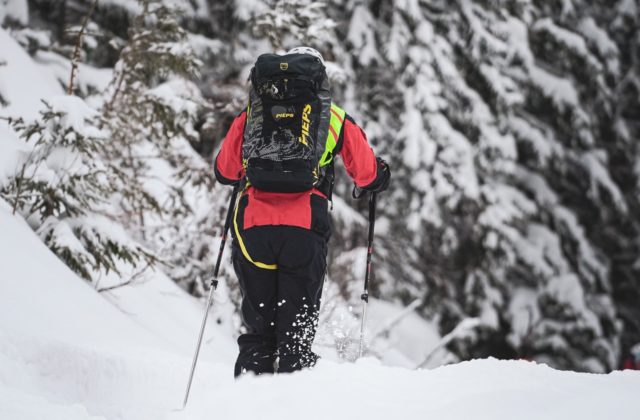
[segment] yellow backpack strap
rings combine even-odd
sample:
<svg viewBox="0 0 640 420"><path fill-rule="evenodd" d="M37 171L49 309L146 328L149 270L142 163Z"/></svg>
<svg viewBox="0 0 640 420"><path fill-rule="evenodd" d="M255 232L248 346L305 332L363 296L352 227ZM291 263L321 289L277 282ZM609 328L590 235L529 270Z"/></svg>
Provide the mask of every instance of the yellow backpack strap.
<svg viewBox="0 0 640 420"><path fill-rule="evenodd" d="M324 151L319 163L321 168L327 165L333 160L334 151L338 143L340 134L345 121L346 112L332 102L330 110L330 122Z"/></svg>
<svg viewBox="0 0 640 420"><path fill-rule="evenodd" d="M233 219L234 228L236 235L237 241L242 253L247 260L256 266L263 269L274 270L278 268L277 264L266 264L258 261L254 261L251 257L247 250L243 240L240 234L237 221L239 205L244 192L248 189L248 184L239 196L237 201Z"/></svg>

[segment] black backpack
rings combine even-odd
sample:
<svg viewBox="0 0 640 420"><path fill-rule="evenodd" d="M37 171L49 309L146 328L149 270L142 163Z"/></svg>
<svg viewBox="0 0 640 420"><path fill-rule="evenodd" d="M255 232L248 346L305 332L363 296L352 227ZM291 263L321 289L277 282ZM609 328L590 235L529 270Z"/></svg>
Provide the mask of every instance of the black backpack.
<svg viewBox="0 0 640 420"><path fill-rule="evenodd" d="M290 54L281 56L274 54L264 54L259 56L251 72L250 80L252 84L243 141L242 156L247 179L250 184L260 190L272 192L303 192L316 186L323 180L325 168L319 163L325 154L326 140L330 122L331 96L325 67L317 57L305 54Z"/></svg>

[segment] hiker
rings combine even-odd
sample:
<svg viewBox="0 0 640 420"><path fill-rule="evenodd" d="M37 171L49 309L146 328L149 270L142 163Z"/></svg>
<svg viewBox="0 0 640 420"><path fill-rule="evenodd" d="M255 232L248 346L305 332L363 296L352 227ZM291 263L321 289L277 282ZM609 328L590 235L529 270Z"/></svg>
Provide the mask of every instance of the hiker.
<svg viewBox="0 0 640 420"><path fill-rule="evenodd" d="M264 54L259 57L251 72L251 91L248 107L234 119L214 163L217 181L229 185L241 183L241 193L237 203L231 228L233 237L232 260L242 293L242 318L247 331L238 338L239 352L234 371L236 377L247 371L257 374L291 372L315 365L318 357L311 349L317 326L321 293L327 266L327 246L331 233L328 205L332 193L335 156L340 156L348 173L358 189L371 192L383 192L390 183L390 168L383 159L376 158L363 131L346 112L332 102L323 58L317 50L298 46L284 55Z"/></svg>
<svg viewBox="0 0 640 420"><path fill-rule="evenodd" d="M623 361L623 370L640 370L640 342L630 348L628 357Z"/></svg>

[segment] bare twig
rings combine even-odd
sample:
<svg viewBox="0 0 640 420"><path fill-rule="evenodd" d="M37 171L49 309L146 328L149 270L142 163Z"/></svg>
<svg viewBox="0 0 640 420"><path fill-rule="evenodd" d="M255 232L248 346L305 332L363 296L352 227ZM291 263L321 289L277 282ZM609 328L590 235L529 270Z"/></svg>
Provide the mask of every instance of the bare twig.
<svg viewBox="0 0 640 420"><path fill-rule="evenodd" d="M121 89L122 84L124 80L125 75L125 71L123 70L120 74L118 78L118 82L116 83L115 90L110 100L107 104L106 107L107 111L111 111L116 100L117 96Z"/></svg>
<svg viewBox="0 0 640 420"><path fill-rule="evenodd" d="M68 96L73 94L74 81L77 74L78 68L78 62L82 45L83 38L85 31L87 25L88 25L90 17L93 13L97 5L98 0L94 0L88 12L85 16L83 21L77 38L72 57L71 64L71 71L70 78L67 90Z"/></svg>
<svg viewBox="0 0 640 420"><path fill-rule="evenodd" d="M137 272L132 275L128 280L122 283L96 290L100 293L109 291L130 285L131 284L136 281L139 277L145 273L147 269L151 266L151 262L147 262L145 266Z"/></svg>
<svg viewBox="0 0 640 420"><path fill-rule="evenodd" d="M107 287L100 289L97 290L98 293L100 293L113 290L119 288L124 287L131 284L135 280L134 277L133 277L128 280L122 283L112 286Z"/></svg>
<svg viewBox="0 0 640 420"><path fill-rule="evenodd" d="M17 189L15 198L13 203L12 214L15 215L17 210L18 205L22 188L22 182L21 182L24 176L26 169L27 164L26 163L22 165L21 171L19 177L16 179Z"/></svg>

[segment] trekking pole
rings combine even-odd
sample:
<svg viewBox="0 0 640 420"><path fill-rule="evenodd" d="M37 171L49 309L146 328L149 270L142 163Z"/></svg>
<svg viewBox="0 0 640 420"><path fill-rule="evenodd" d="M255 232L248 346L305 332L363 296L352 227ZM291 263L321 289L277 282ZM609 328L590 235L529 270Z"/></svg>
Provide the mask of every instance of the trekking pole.
<svg viewBox="0 0 640 420"><path fill-rule="evenodd" d="M360 338L358 358L362 357L364 344L364 330L366 319L368 299L369 282L371 271L371 263L373 250L373 246L375 222L376 200L377 192L372 192L370 196L369 205L369 224L368 235L367 258L366 269L363 294L361 295L361 299L363 302L363 306L361 322Z"/></svg>
<svg viewBox="0 0 640 420"><path fill-rule="evenodd" d="M189 377L183 403L182 410L186 407L199 354L210 307L213 299L213 293L216 289L218 284L218 279L217 279L228 232L232 219L234 206L239 189L239 183L234 186L229 203L221 242L216 263L210 283L210 289L199 335L192 363Z"/></svg>

